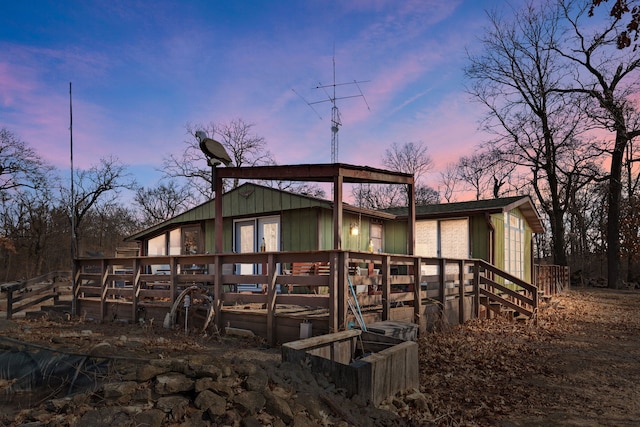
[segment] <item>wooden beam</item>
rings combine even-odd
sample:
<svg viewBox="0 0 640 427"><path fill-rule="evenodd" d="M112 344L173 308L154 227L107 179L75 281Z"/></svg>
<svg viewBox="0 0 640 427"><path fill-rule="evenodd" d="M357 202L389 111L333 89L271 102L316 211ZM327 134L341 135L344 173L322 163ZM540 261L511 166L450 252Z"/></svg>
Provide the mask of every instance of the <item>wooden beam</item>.
<svg viewBox="0 0 640 427"><path fill-rule="evenodd" d="M216 173L214 176L215 194L214 205L214 213L215 217L214 221L215 233L215 253L218 254L223 252L223 206L222 202L223 196L223 183L221 173ZM223 170L226 168L222 168L219 170Z"/></svg>
<svg viewBox="0 0 640 427"><path fill-rule="evenodd" d="M342 246L342 222L343 218L342 199L342 188L343 180L341 176L335 176L333 184L334 201L333 216L333 228L334 242L333 249L337 250L341 250Z"/></svg>
<svg viewBox="0 0 640 427"><path fill-rule="evenodd" d="M407 252L408 255L414 255L415 251L415 231L416 227L415 208L415 187L412 182L411 184L408 184L408 192L409 196L408 213L407 240L408 245Z"/></svg>
<svg viewBox="0 0 640 427"><path fill-rule="evenodd" d="M216 169L216 178L227 178L277 180L324 182L332 182L337 175L343 177L344 182L355 183L364 183L368 182L390 184L414 184L414 179L412 174L391 171L363 166L357 166L338 163L332 164L275 165L269 166L229 167Z"/></svg>

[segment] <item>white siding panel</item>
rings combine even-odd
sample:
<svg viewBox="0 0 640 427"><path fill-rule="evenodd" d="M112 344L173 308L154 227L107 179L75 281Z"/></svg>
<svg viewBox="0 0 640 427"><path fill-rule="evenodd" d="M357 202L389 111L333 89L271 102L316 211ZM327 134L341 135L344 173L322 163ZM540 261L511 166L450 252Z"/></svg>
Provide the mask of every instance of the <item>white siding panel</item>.
<svg viewBox="0 0 640 427"><path fill-rule="evenodd" d="M437 257L438 250L437 243L438 239L437 232L437 221L433 220L422 220L420 221L416 221L416 232L415 239L416 243L415 248L415 254L424 257Z"/></svg>
<svg viewBox="0 0 640 427"><path fill-rule="evenodd" d="M456 219L454 220L444 220L440 222L440 236L441 256L445 258L459 258L464 259L469 258L470 253L469 244L469 234L468 219Z"/></svg>

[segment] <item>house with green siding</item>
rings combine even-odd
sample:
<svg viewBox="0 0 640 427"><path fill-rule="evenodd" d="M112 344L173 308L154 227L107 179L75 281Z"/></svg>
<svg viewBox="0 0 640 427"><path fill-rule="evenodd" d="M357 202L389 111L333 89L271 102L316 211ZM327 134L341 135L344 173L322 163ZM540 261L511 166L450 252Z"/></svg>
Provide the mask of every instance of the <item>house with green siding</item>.
<svg viewBox="0 0 640 427"><path fill-rule="evenodd" d="M416 206L415 245L413 254L427 257L460 258L481 258L531 283L533 261L532 236L545 230L530 198L525 196L468 202ZM222 195L223 252L247 253L262 251L305 251L328 250L334 248L333 217L333 201L326 200L251 183L246 183ZM140 256L183 255L215 252L215 204L212 200L131 236L126 240L138 242ZM343 203L341 249L349 251L369 251L396 254L410 254L407 238L408 217L406 208L397 208L380 211L369 210ZM260 265L236 265L236 273L251 274L258 273Z"/></svg>

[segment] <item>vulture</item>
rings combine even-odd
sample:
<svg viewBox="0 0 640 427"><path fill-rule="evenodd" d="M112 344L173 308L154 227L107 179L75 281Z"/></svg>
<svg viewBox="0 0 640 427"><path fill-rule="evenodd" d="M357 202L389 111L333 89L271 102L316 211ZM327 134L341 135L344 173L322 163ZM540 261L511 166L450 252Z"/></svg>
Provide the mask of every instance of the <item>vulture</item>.
<svg viewBox="0 0 640 427"><path fill-rule="evenodd" d="M226 166L228 166L233 162L221 143L213 139L207 137L206 133L201 130L195 132L195 136L198 140L200 145L200 149L204 152L207 157L215 162L222 163Z"/></svg>

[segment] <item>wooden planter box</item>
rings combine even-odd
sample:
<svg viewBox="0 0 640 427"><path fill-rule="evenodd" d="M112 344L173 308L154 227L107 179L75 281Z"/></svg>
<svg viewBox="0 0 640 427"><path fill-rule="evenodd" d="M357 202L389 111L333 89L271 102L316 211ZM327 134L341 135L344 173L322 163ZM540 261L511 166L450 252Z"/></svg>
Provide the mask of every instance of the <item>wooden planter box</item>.
<svg viewBox="0 0 640 427"><path fill-rule="evenodd" d="M401 391L419 387L418 344L412 341L404 341L388 336L354 329L310 338L282 344L282 360L297 363L309 360L312 372L327 374L332 378L337 387L345 389L350 397L359 396L374 405L378 405L387 398Z"/></svg>

